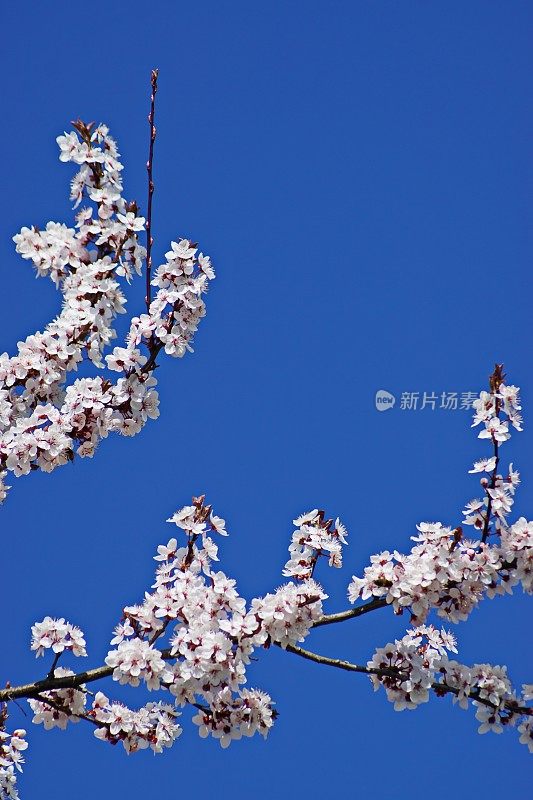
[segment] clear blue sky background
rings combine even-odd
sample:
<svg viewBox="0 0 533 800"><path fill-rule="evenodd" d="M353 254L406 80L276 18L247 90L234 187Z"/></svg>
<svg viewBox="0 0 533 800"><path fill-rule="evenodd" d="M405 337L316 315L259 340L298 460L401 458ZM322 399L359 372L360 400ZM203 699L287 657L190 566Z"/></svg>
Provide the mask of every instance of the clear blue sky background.
<svg viewBox="0 0 533 800"><path fill-rule="evenodd" d="M3 528L1 590L4 624L0 679L18 683L42 676L47 666L29 653L29 626L46 614L65 616L86 631L90 654L83 667L101 664L123 605L139 601L152 579L154 548L172 532L164 520L195 493L206 492L233 535L222 543L222 566L248 598L279 586L293 516L316 505L345 520L351 536L343 570L321 572L332 610L346 608L345 589L352 573L360 574L370 554L385 548L406 549L418 521L437 520L456 526L464 502L479 494L476 479L466 474L472 460L487 453L464 411L375 411L375 391L480 391L496 359L505 362L511 380L523 387L526 427L503 451L524 473L516 512L533 513L531 283L531 115L533 10L529 2L188 2L77 4L4 3L2 70L1 348L12 352L16 341L44 325L58 310L58 294L15 254L11 237L23 225L72 220L67 191L73 168L58 162L55 138L75 116L109 123L125 161L126 196L144 203L149 68L160 67L155 212L156 259L178 235L198 240L219 269L192 357L163 361L159 373L162 417L132 440L109 438L93 459L17 481L0 514ZM131 757L96 740L87 724L47 734L15 711L14 718L30 730L30 749L22 789L25 800L109 797L308 797L377 795L388 798L494 796L527 797L532 759L513 732L479 737L474 716L438 699L415 712L398 714L365 678L309 664L274 649L250 668L250 684L270 691L281 714L269 739L238 742L227 751L200 737L184 715L184 733L174 749L157 758L146 752ZM530 605L520 593L485 604L456 630L463 662L507 663L514 682L533 681ZM385 611L312 635L307 644L319 652L364 663L376 647L402 634L407 623ZM132 313L143 308L140 281L129 296ZM136 695L108 683L107 690L136 704Z"/></svg>

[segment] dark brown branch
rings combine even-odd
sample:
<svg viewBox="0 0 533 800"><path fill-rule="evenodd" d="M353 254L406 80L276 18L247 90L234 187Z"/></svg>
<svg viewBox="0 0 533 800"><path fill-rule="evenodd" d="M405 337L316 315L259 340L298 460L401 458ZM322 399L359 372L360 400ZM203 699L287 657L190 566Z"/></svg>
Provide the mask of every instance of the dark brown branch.
<svg viewBox="0 0 533 800"><path fill-rule="evenodd" d="M380 676L399 677L400 673L396 670L386 670L375 668L370 668L365 665L359 665L339 659L335 659L320 655L295 645L287 645L285 649L276 643L278 647L301 657L319 664L336 667L343 670L370 675L374 674Z"/></svg>
<svg viewBox="0 0 533 800"><path fill-rule="evenodd" d="M312 627L319 627L344 621L350 619L359 617L377 609L385 607L387 604L386 598L377 598L365 604L345 611L323 616L315 622L314 622Z"/></svg>
<svg viewBox="0 0 533 800"><path fill-rule="evenodd" d="M485 543L489 535L490 529L490 522L492 514L492 497L486 489L488 500L482 535L481 542ZM499 461L499 444L493 436L492 438L494 449L495 465L491 476L489 489L494 489L496 484L496 479ZM499 416L499 409L497 404L497 413Z"/></svg>
<svg viewBox="0 0 533 800"><path fill-rule="evenodd" d="M156 136L155 117L155 98L157 90L158 70L154 68L151 73L151 102L148 120L150 127L150 134L149 155L146 167L148 175L148 195L146 229L147 240L146 255L146 306L148 311L151 301L151 279L152 257L151 251L153 243L152 230L152 206L154 189L153 176L153 160L154 144Z"/></svg>
<svg viewBox="0 0 533 800"><path fill-rule="evenodd" d="M20 698L37 699L64 713L69 713L52 699L43 698L42 692L68 688L79 688L83 684L110 677L114 668L105 666L73 675L56 678L49 678L30 684L0 690L0 703L6 703ZM279 643L274 643L278 647L315 663L330 666L347 671L379 677L406 678L409 676L394 668L386 669L374 668L320 655L295 645L288 645L283 649ZM459 695L460 690L445 683L434 682L430 688L439 696L450 694ZM518 714L533 716L533 707L520 706L517 702L507 701L503 704L507 711ZM317 624L331 624L336 621L342 621L353 616L351 612L343 612L324 617L324 621ZM492 702L479 696L479 692L474 689L467 698L494 709L498 708ZM161 651L161 656L165 661L177 657L168 649ZM372 610L371 603L359 608Z"/></svg>
<svg viewBox="0 0 533 800"><path fill-rule="evenodd" d="M48 678L28 684L15 687L8 687L0 691L0 702L7 702L20 698L37 698L42 692L68 688L79 688L81 685L110 677L113 673L113 667L102 666L97 668L72 675L55 678ZM168 649L161 652L161 655L164 660L169 660L174 657L170 655L170 650Z"/></svg>
<svg viewBox="0 0 533 800"><path fill-rule="evenodd" d="M55 668L62 654L62 652L58 652L60 653L56 653L52 664L48 674L46 678L50 679L54 677Z"/></svg>
<svg viewBox="0 0 533 800"><path fill-rule="evenodd" d="M494 370L489 379L491 392L498 392L504 380L505 376L503 372L503 364L496 364ZM485 544L490 532L490 524L492 513L492 498L487 489L485 489L488 499L487 508L483 528L481 542ZM493 448L494 446L493 454L495 458L495 465L491 475L490 484L488 488L492 490L495 488L499 461L499 443L492 435ZM500 402L497 397L495 400L495 415L499 420L500 414Z"/></svg>

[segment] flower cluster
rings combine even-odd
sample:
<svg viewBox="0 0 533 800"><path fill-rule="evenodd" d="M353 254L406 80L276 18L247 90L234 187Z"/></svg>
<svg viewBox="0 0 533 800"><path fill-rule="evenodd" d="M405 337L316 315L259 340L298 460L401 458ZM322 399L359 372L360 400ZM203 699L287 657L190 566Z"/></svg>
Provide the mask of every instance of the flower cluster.
<svg viewBox="0 0 533 800"><path fill-rule="evenodd" d="M188 239L182 239L177 243L171 242L172 250L166 253L166 262L157 269L152 285L158 288L156 296L150 306L149 314L133 320L129 340L130 346L139 342L148 332L162 344L167 354L176 357L182 357L188 349L192 351L190 343L200 320L205 314L205 305L201 297L207 290L209 280L214 278L215 274L209 258L201 253L197 254L197 248Z"/></svg>
<svg viewBox="0 0 533 800"><path fill-rule="evenodd" d="M66 622L64 618L56 619L46 616L42 622L38 622L33 625L31 629L32 634L31 645L31 649L36 651L36 657L43 656L46 649L52 649L53 653L57 655L65 651L70 651L76 656L86 656L85 641L82 631L77 627L68 622Z"/></svg>
<svg viewBox="0 0 533 800"><path fill-rule="evenodd" d="M408 555L386 551L371 557L371 565L365 568L363 578L353 577L348 590L350 602L371 597L384 598L398 614L409 608L413 624L423 624L433 608L441 618L454 622L465 621L484 596L491 597L512 591L512 586L521 581L525 591L531 592L531 570L533 566L533 548L525 543L522 531L524 527L529 532L531 526L524 520L520 520L508 529L504 546L483 544L462 538L461 529L451 529L439 523L422 523L418 526L419 536L412 537L416 544ZM523 543L520 559L522 567L520 573L515 567L516 561L509 563L507 553Z"/></svg>
<svg viewBox="0 0 533 800"><path fill-rule="evenodd" d="M375 691L384 686L389 701L393 702L395 710L413 709L428 701L430 690L441 696L451 693L456 703L466 709L470 700L476 708L476 719L481 723L478 730L481 735L489 731L500 733L507 727L518 725L521 740L533 753L533 708L525 705L533 696L532 685L524 685L522 696L518 696L512 687L505 667L478 664L468 667L448 658L447 652L457 652L452 634L437 630L431 626L421 626L407 632L403 638L378 649L367 664Z"/></svg>
<svg viewBox="0 0 533 800"><path fill-rule="evenodd" d="M227 687L212 696L209 708L201 708L192 721L199 726L199 735L203 738L211 735L218 740L223 748L228 747L232 740L253 736L257 732L265 738L273 724L275 715L269 695L258 690L249 690L243 689L239 697L235 698Z"/></svg>
<svg viewBox="0 0 533 800"><path fill-rule="evenodd" d="M170 747L180 735L182 730L176 719L180 714L170 705L159 702L147 704L138 710L133 710L120 703L111 701L101 692L97 692L91 709L86 716L97 724L95 735L99 739L115 744L121 741L128 754L133 752L150 747L154 753L161 753L165 747Z"/></svg>
<svg viewBox="0 0 533 800"><path fill-rule="evenodd" d="M503 566L502 573L502 579L509 591L513 586L520 584L526 593L533 594L533 523L521 517L511 526L501 532L500 550Z"/></svg>
<svg viewBox="0 0 533 800"><path fill-rule="evenodd" d="M161 681L172 681L172 671L166 669L160 651L152 646L145 640L134 638L135 639L122 641L116 650L109 653L105 660L107 665L113 667L113 678L123 684L127 683L137 687L142 679L149 690L156 690L160 688Z"/></svg>
<svg viewBox="0 0 533 800"><path fill-rule="evenodd" d="M381 686L385 688L389 701L393 703L395 710L415 709L418 705L429 701L429 693L435 680L435 675L446 658L446 651L457 652L455 639L452 634L424 625L408 631L403 638L376 650L372 658L367 665L369 669L376 671L370 677L376 692Z"/></svg>
<svg viewBox="0 0 533 800"><path fill-rule="evenodd" d="M288 583L279 588L275 593L268 594L263 598L257 598L252 601L251 608L245 618L236 624L235 631L240 624L242 632L255 625L254 643L261 644L275 642L285 648L290 644L304 641L313 625L322 615L322 600L327 598L320 585L311 578L299 584Z"/></svg>
<svg viewBox="0 0 533 800"><path fill-rule="evenodd" d="M489 473L490 478L483 476L480 481L484 494L482 501L476 498L467 504L464 513L465 519L464 524L471 525L482 533L482 542L493 532L499 535L507 526L506 517L510 513L513 503L513 496L520 481L519 475L510 464L507 476L498 475L499 453L500 445L510 438L509 423L517 430L522 431L521 407L518 387L505 385L502 365L497 365L491 379L491 392L482 391L478 399L474 401L475 414L472 427L483 424L483 429L478 433L479 438L492 440L494 455L476 462L469 473Z"/></svg>
<svg viewBox="0 0 533 800"><path fill-rule="evenodd" d="M520 734L520 743L525 744L531 753L533 753L533 715L528 719L524 719L518 726L518 730ZM522 694L523 702L525 702L533 700L533 684L523 684L522 689Z"/></svg>
<svg viewBox="0 0 533 800"><path fill-rule="evenodd" d="M15 730L10 734L0 728L0 798L8 800L17 800L19 795L16 783L16 771L22 772L22 765L24 761L22 754L28 746L26 739L26 731L22 729Z"/></svg>
<svg viewBox="0 0 533 800"><path fill-rule="evenodd" d="M497 442L507 441L510 437L508 429L509 422L516 430L521 431L522 418L520 414L521 408L519 397L519 387L504 385L504 377L501 365L497 365L495 372L491 377L491 392L482 391L473 404L475 412L472 428L483 422L485 428L478 434L479 438L487 438ZM501 418L502 413L506 420Z"/></svg>
<svg viewBox="0 0 533 800"><path fill-rule="evenodd" d="M485 500L475 500L468 504L465 523L483 532L480 542L463 538L463 527L451 528L438 523L421 523L413 540L416 544L408 555L386 551L373 556L362 578L353 576L347 593L351 602L372 597L385 599L398 614L409 608L413 624L423 624L433 608L439 616L453 622L464 621L483 598L512 592L514 585L521 584L524 592L533 592L533 525L522 518L510 526L506 520L513 502L512 497L520 478L511 466L506 477L496 474L498 453L490 458L476 462L471 472L491 472L491 480L482 477L481 482L486 491ZM495 414L505 414L515 427L521 431L517 387L505 387L501 380L494 385L492 393L482 392L476 403L475 425L484 420L487 425L481 435L491 430L495 448L499 441L494 420L501 421ZM487 539L493 523L497 538L494 544L488 544Z"/></svg>
<svg viewBox="0 0 533 800"><path fill-rule="evenodd" d="M144 679L149 688L164 684L179 704L201 702L201 733L210 732L225 745L232 739L258 731L265 734L273 722L270 700L262 693L245 691L246 669L254 648L275 642L283 646L303 639L316 619L321 616L324 592L313 579L297 584L289 583L263 598L254 599L249 610L235 588L235 582L220 571L213 571L212 562L218 559L218 549L212 537L215 532L226 536L225 523L200 496L167 520L186 534L187 541L180 547L176 537L159 546L155 560L159 562L153 592L146 594L142 605L125 607L123 621L117 626L112 643L119 646L108 654L106 663L114 667L114 678L135 684ZM168 664L157 658L153 642L165 633L172 624Z"/></svg>
<svg viewBox="0 0 533 800"><path fill-rule="evenodd" d="M43 724L45 729L49 730L56 727L65 730L69 721L76 724L84 716L86 700L85 686L78 688L64 688L41 692L38 699L28 699L29 705L34 713L33 722L37 724ZM60 667L54 670L54 678L60 678L75 675L71 670Z"/></svg>
<svg viewBox="0 0 533 800"><path fill-rule="evenodd" d="M497 733L501 733L504 726L517 720L509 710L509 704L517 704L518 699L513 690L505 667L495 666L488 664L476 664L470 668L455 661L451 660L442 664L440 668L441 682L454 690L454 702L458 703L461 708L467 709L470 698L477 707L476 718L482 723L478 730L483 734L490 730ZM491 705L486 705L478 701L487 701Z"/></svg>
<svg viewBox="0 0 533 800"><path fill-rule="evenodd" d="M113 431L129 436L139 432L148 419L158 417L158 399L153 372L160 350L178 358L191 348L192 338L206 309L202 297L215 273L209 260L187 238L174 243L151 283L158 289L145 314L132 318L125 347L115 347L111 354L103 355L117 334L113 326L117 314L125 313L126 300L120 284L140 274L147 252L138 239L146 224L135 203L122 198L121 162L117 147L106 126L75 122L73 132L58 137L61 161L75 163L80 167L71 184L71 197L77 207L85 198L89 203L76 214L75 228L51 221L42 229L24 227L14 238L17 252L25 259L32 261L39 276L49 276L64 297L61 314L44 329L19 342L16 355L0 354L0 502L9 488L4 484L8 471L19 477L39 468L47 473L73 459L74 454L92 456L100 440ZM67 376L86 358L97 368L122 373L115 381L103 376L77 379L67 386Z"/></svg>
<svg viewBox="0 0 533 800"><path fill-rule="evenodd" d="M212 536L227 535L224 520L215 515L203 496L194 498L191 504L180 509L167 520L176 527L184 539L181 545L174 536L164 545L159 545L154 559L158 564L154 583L141 604L124 608L122 620L116 627L105 662L114 680L137 688L141 683L149 690L168 690L176 705L193 704L200 712L195 718L201 736L212 735L225 747L234 739L259 733L266 736L275 718L270 697L261 691L245 689L246 669L255 648L277 644L284 647L304 640L313 625L322 615L322 602L327 596L313 578L281 586L276 592L253 600L249 608L237 592L235 582L212 566L218 559L218 548ZM31 701L35 722L43 722L46 727L65 726L69 716L90 719L96 727L95 736L111 742L121 741L129 752L150 745L158 752L173 741L182 730L176 725L169 706L151 703L135 712L98 694L91 710L85 712L85 696L82 690L70 689L53 689ZM62 620L56 621L47 618L34 626L32 647L40 652L46 647L66 648L71 639L80 642L81 632ZM160 649L162 637L168 634L168 649ZM54 677L69 673L55 669ZM335 530L342 530L337 522Z"/></svg>
<svg viewBox="0 0 533 800"><path fill-rule="evenodd" d="M293 534L291 543L289 547L290 558L285 565L282 575L300 580L305 580L312 577L319 556L327 556L329 560L329 565L338 568L342 567L342 545L346 544L347 531L338 518L334 521L324 519L325 513L321 510L315 509L300 516L293 521L297 529Z"/></svg>
<svg viewBox="0 0 533 800"><path fill-rule="evenodd" d="M149 747L159 754L164 747L169 747L181 732L181 727L174 722L179 713L171 705L160 703L149 703L136 711L130 709L118 702L112 702L101 692L96 693L90 709L86 710L86 698L85 687L58 689L40 693L40 700L32 699L28 701L34 713L33 722L37 724L42 723L47 731L57 726L64 730L69 722L76 723L83 719L90 721L95 725L95 737L113 744L121 741L128 753ZM75 674L68 670L60 668L55 671L55 677L59 678Z"/></svg>

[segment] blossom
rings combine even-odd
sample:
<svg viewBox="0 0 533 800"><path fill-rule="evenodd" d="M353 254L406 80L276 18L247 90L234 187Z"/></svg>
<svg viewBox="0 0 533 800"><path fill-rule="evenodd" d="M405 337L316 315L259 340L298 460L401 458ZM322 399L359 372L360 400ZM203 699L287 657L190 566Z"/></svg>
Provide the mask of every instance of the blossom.
<svg viewBox="0 0 533 800"><path fill-rule="evenodd" d="M167 682L172 680L172 673L167 669L159 651L151 646L149 642L135 638L125 641L121 641L116 649L109 652L105 659L105 663L113 668L113 679L118 681L122 684L128 683L137 687L142 679L149 690L159 689L161 682Z"/></svg>
<svg viewBox="0 0 533 800"><path fill-rule="evenodd" d="M201 710L194 716L192 721L199 726L199 736L204 738L210 735L219 740L221 748L227 748L232 740L237 740L244 736L252 736L257 732L266 737L273 724L274 716L270 695L257 690L243 690L238 697L234 698L229 689L225 688L212 694L208 708Z"/></svg>
<svg viewBox="0 0 533 800"><path fill-rule="evenodd" d="M180 714L171 705L159 702L148 704L136 711L130 709L121 703L110 701L103 692L98 692L95 697L89 715L97 724L94 734L98 739L115 744L121 741L126 752L130 753L150 747L154 753L161 753L165 747L170 747L181 734L182 730L176 719Z"/></svg>
<svg viewBox="0 0 533 800"><path fill-rule="evenodd" d="M381 685L385 688L388 698L394 705L395 711L410 710L429 700L429 693L435 680L436 674L446 659L446 649L455 648L455 641L445 632L440 632L430 626L421 626L408 631L403 638L376 650L373 657L367 664L369 670L379 673L369 675L376 691Z"/></svg>
<svg viewBox="0 0 533 800"><path fill-rule="evenodd" d="M35 623L32 627L32 634L31 649L36 651L36 657L43 656L46 649L51 649L56 656L64 651L70 651L76 656L86 656L85 641L82 631L77 627L68 622L66 622L64 618L56 619L46 616L42 622Z"/></svg>
<svg viewBox="0 0 533 800"><path fill-rule="evenodd" d="M338 568L342 566L342 545L346 543L347 530L337 517L336 521L324 519L324 512L314 508L312 511L304 513L293 521L297 529L293 534L291 544L289 548L290 558L285 565L283 575L301 580L305 580L312 576L317 561L320 556L328 556L330 566Z"/></svg>
<svg viewBox="0 0 533 800"><path fill-rule="evenodd" d="M28 743L25 738L27 732L23 729L19 729L15 730L10 734L5 731L0 729L0 796L7 799L16 800L19 796L16 784L17 778L16 772L22 772L22 766L24 762L24 758L22 754L28 747Z"/></svg>
<svg viewBox="0 0 533 800"><path fill-rule="evenodd" d="M213 514L210 514L209 521L211 528L219 534L219 535L226 536L228 535L225 527L226 523L225 520Z"/></svg>
<svg viewBox="0 0 533 800"><path fill-rule="evenodd" d="M508 431L508 421L502 421L496 417L493 417L485 422L486 428L479 433L479 438L491 438L495 441L500 442L504 442L510 438Z"/></svg>
<svg viewBox="0 0 533 800"><path fill-rule="evenodd" d="M533 717L528 717L530 718L521 722L518 726L518 731L520 734L519 742L526 745L528 748L530 753L533 753Z"/></svg>
<svg viewBox="0 0 533 800"><path fill-rule="evenodd" d="M478 461L474 463L473 469L469 470L469 473L486 472L492 472L496 465L496 460L495 456L490 458L485 458Z"/></svg>
<svg viewBox="0 0 533 800"><path fill-rule="evenodd" d="M145 223L145 217L136 217L133 212L128 212L125 214L117 214L117 218L128 230L135 231L140 231L144 229Z"/></svg>

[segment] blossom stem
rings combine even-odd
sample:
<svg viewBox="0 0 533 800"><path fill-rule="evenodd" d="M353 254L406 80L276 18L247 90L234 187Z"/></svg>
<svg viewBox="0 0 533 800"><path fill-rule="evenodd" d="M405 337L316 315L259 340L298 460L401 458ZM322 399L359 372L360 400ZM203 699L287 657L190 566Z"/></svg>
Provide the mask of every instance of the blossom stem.
<svg viewBox="0 0 533 800"><path fill-rule="evenodd" d="M53 662L47 676L48 680L49 679L54 677L55 668L58 662L61 655L61 652L57 653L56 652Z"/></svg>
<svg viewBox="0 0 533 800"><path fill-rule="evenodd" d="M490 522L492 514L492 497L489 491L486 490L488 500L487 507L481 539L481 543L485 543L490 533ZM491 391L497 393L504 378L503 369L503 365L496 364L494 371L489 378ZM497 474L499 461L499 443L493 434L492 439L494 450L495 465L491 475L490 485L490 489L494 489L496 485ZM500 416L500 403L499 398L495 398L495 415L499 420Z"/></svg>
<svg viewBox="0 0 533 800"><path fill-rule="evenodd" d="M158 69L153 69L151 73L151 102L148 120L150 127L150 134L149 155L146 167L148 175L148 195L146 229L147 242L146 253L146 305L148 312L150 307L151 297L151 279L152 257L151 251L153 243L152 230L152 206L154 189L153 176L153 159L154 145L156 136L155 117L155 98L157 90Z"/></svg>
<svg viewBox="0 0 533 800"><path fill-rule="evenodd" d="M485 543L489 535L490 529L490 521L492 514L492 497L489 492L487 492L488 500L482 535L481 539L481 543ZM491 477L490 484L490 488L494 489L496 484L496 480L499 461L499 443L493 437L495 464ZM497 404L497 417L499 414L499 409ZM498 400L496 402L498 405Z"/></svg>

